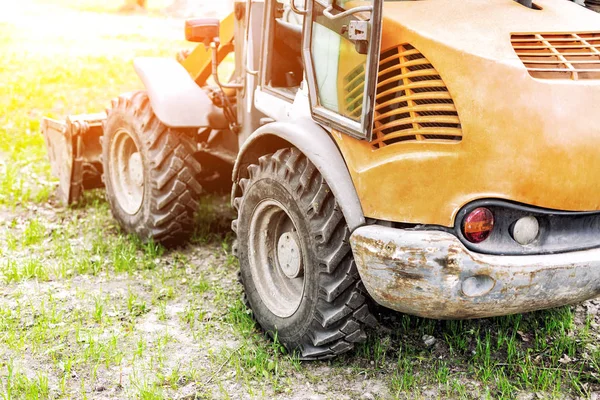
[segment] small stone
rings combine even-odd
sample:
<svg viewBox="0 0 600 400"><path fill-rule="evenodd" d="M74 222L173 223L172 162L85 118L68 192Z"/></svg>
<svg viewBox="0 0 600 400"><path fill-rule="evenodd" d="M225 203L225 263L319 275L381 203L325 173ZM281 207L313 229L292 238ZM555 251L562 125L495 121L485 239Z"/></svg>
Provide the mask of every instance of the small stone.
<svg viewBox="0 0 600 400"><path fill-rule="evenodd" d="M568 355L564 354L563 355L559 360L560 363L564 364L568 364L574 361L574 360L569 357Z"/></svg>
<svg viewBox="0 0 600 400"><path fill-rule="evenodd" d="M99 386L96 386L94 390L97 392L102 392L106 390L106 387L102 385L97 385Z"/></svg>
<svg viewBox="0 0 600 400"><path fill-rule="evenodd" d="M534 400L535 396L535 394L534 393L522 391L523 392L519 392L516 397L516 400Z"/></svg>
<svg viewBox="0 0 600 400"><path fill-rule="evenodd" d="M365 392L361 397L361 399L366 400L375 400L375 396L369 392Z"/></svg>
<svg viewBox="0 0 600 400"><path fill-rule="evenodd" d="M423 341L426 346L429 347L433 346L436 342L438 340L434 337L430 335L424 335L422 338Z"/></svg>

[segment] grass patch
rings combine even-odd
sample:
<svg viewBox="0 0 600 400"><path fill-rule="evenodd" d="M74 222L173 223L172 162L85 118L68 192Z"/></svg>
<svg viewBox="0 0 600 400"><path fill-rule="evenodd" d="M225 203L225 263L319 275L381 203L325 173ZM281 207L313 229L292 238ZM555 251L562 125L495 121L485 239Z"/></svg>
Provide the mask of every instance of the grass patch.
<svg viewBox="0 0 600 400"><path fill-rule="evenodd" d="M435 387L442 397L455 397L478 398L485 397L510 399L522 392L536 393L549 398L560 398L567 394L586 397L600 388L600 377L597 372L599 354L596 344L599 336L590 335L591 316L583 326L575 324L575 310L569 306L553 310L481 320L465 321L434 321L385 311L384 320L391 330L391 334L371 336L368 342L358 347L356 354L360 358L343 360L354 363L355 368L376 374L391 374L391 389L398 395L425 387ZM427 335L436 339L435 344L428 346L423 341Z"/></svg>

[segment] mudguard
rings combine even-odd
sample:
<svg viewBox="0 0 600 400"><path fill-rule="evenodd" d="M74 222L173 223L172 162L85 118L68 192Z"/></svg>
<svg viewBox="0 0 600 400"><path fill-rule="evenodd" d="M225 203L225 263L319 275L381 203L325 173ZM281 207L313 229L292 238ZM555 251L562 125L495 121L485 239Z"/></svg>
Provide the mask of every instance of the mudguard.
<svg viewBox="0 0 600 400"><path fill-rule="evenodd" d="M161 122L167 126L176 128L205 127L210 126L209 120L215 107L205 91L197 85L184 67L174 59L145 57L134 59L135 70L146 88L154 113Z"/></svg>
<svg viewBox="0 0 600 400"><path fill-rule="evenodd" d="M365 219L359 199L350 174L343 158L333 140L325 130L311 119L305 117L286 122L276 122L270 123L258 129L246 140L239 153L233 171L232 203L238 192L238 182L243 177L242 173L248 165L257 162L259 157L263 155L291 145L299 149L315 166L327 182L338 202L351 232L365 224Z"/></svg>

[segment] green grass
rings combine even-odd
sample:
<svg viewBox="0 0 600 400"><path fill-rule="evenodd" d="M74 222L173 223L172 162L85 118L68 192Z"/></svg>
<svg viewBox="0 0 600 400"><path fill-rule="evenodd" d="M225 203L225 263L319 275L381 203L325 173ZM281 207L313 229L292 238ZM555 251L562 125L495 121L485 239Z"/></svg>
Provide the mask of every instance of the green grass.
<svg viewBox="0 0 600 400"><path fill-rule="evenodd" d="M161 30L161 20L149 19L144 23L139 22L129 25L125 21L117 20L116 31L109 26L99 29L77 33L51 26L47 31L22 26L26 21L0 22L0 43L3 61L0 70L0 108L5 111L0 116L0 205L13 206L33 201L39 203L46 202L53 191L54 181L50 174L43 138L40 134L40 121L43 116L62 118L68 114L99 112L105 109L113 98L124 92L142 89L132 67L132 59L137 56L174 56L179 49L191 47L170 27L166 33L174 39L143 35L147 28L154 26ZM80 22L75 15L72 21L66 20L61 23L85 24L85 19L94 24L93 17L86 14ZM111 2L86 2L110 7ZM120 34L117 29L128 30L129 34Z"/></svg>
<svg viewBox="0 0 600 400"><path fill-rule="evenodd" d="M12 363L6 365L7 371L6 381L0 385L6 399L23 397L29 399L39 399L48 398L49 394L49 385L47 375L42 372L38 372L35 377L29 378L25 375L15 370L14 365Z"/></svg>
<svg viewBox="0 0 600 400"><path fill-rule="evenodd" d="M68 208L58 205L55 196L56 181L51 175L38 122L45 114L59 119L68 114L102 111L117 94L141 88L130 62L137 55L171 56L187 45L172 28L181 24L151 16L122 17L110 14L117 2L51 0L37 3L41 8L25 7L20 15L0 20L0 48L3 59L0 73L0 117L0 399L89 398L142 399L195 398L271 398L297 395L358 398L366 392L385 398L511 398L532 393L541 398L588 397L600 388L600 323L595 302L586 307L567 307L550 311L473 321L434 321L382 311L383 328L376 331L355 352L325 363L301 363L258 329L249 311L240 300L241 289L236 282L237 262L231 253L230 221L232 216L227 197L215 196L203 198L191 246L170 251L125 234L114 224L102 190L87 192L81 204ZM77 29L57 22L42 33L31 28L49 12L68 16ZM423 335L433 336L437 342L429 348L423 342Z"/></svg>
<svg viewBox="0 0 600 400"><path fill-rule="evenodd" d="M584 324L575 324L575 310L569 306L553 310L483 320L465 321L434 321L390 313L385 320L392 331L391 335L375 336L357 350L357 355L372 361L366 370L392 374L391 385L393 391L399 396L404 392L417 390L425 386L437 387L442 396L476 398L487 396L494 398L514 398L521 392L537 393L550 398L563 398L567 392L584 398L600 388L600 376L597 371L600 354L597 349L598 335L591 326L594 316L589 316ZM438 339L434 347L428 348L422 342L423 335L432 335ZM396 364L391 370L385 359L396 359ZM364 360L354 363L357 369L364 369ZM343 362L353 361L349 358Z"/></svg>

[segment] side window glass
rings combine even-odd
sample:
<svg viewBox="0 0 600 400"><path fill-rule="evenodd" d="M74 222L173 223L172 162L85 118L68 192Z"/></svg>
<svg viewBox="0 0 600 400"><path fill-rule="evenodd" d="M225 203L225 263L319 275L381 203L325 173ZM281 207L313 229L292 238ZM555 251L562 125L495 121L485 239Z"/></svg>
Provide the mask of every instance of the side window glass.
<svg viewBox="0 0 600 400"><path fill-rule="evenodd" d="M345 29L343 25L331 23L326 17L317 15L313 22L313 29L312 52L316 78L318 94L320 105L332 111L354 120L359 121L362 113L365 72L367 60L367 55L358 53L354 44L337 31Z"/></svg>
<svg viewBox="0 0 600 400"><path fill-rule="evenodd" d="M379 51L381 36L381 24L382 0L360 1L319 0L308 0L309 9L304 26L306 31L304 48L304 59L307 64L307 72L313 119L356 137L370 139L372 135L372 119L377 76L377 65L379 61Z"/></svg>

